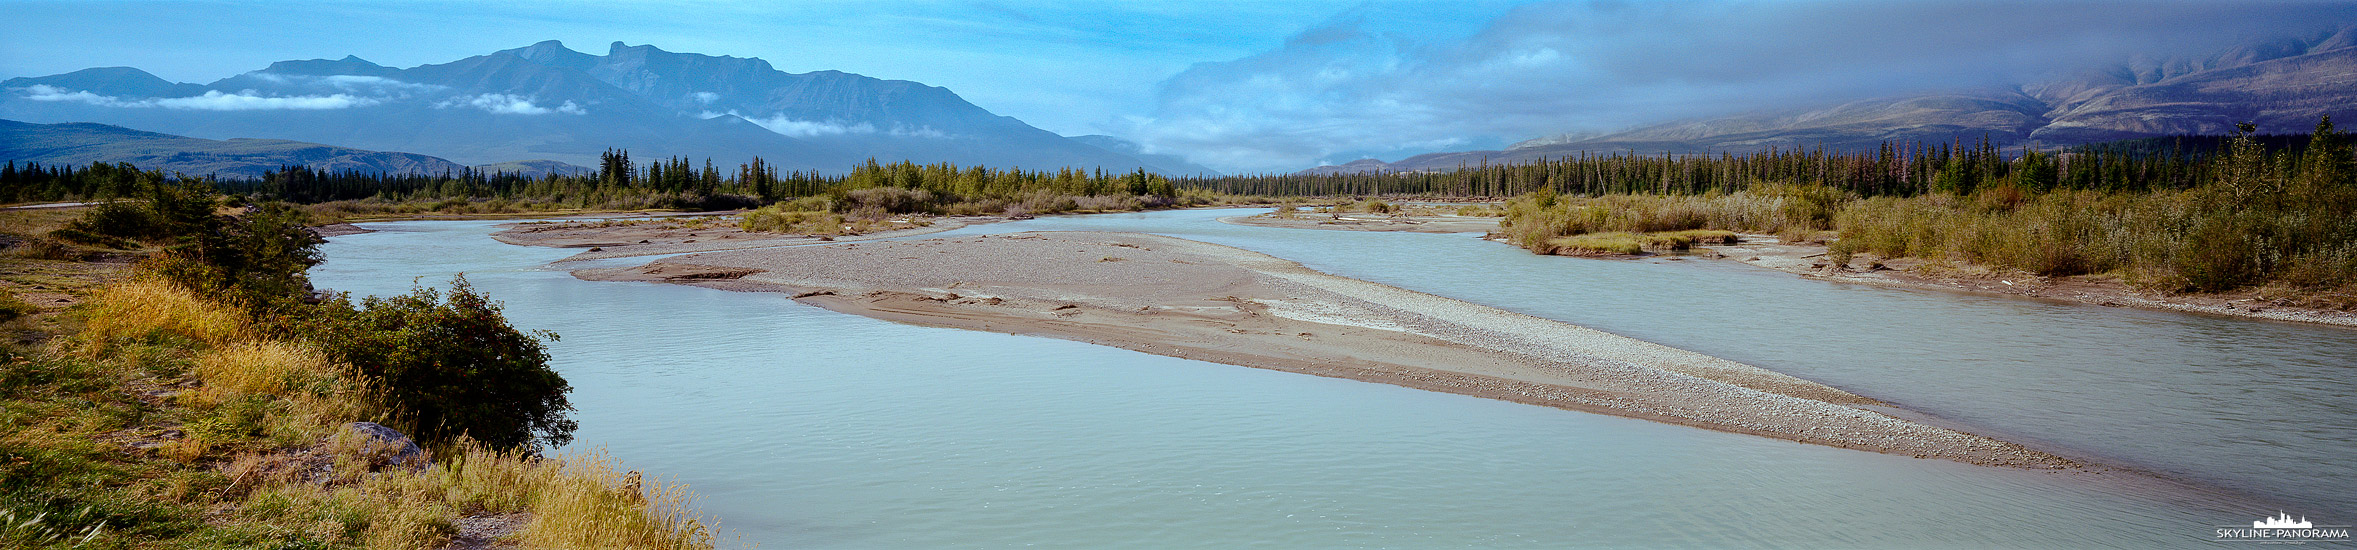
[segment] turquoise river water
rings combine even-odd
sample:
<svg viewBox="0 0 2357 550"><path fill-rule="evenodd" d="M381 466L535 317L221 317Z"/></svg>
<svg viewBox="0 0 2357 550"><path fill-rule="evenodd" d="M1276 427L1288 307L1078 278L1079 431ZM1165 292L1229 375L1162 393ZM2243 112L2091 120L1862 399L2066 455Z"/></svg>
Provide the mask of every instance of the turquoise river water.
<svg viewBox="0 0 2357 550"><path fill-rule="evenodd" d="M2346 525L2357 510L2357 396L2347 384L2357 353L2357 330L1828 283L1726 262L1589 260L1539 256L1465 235L1343 232L1233 226L1215 220L1254 211L1195 210L1056 218L975 226L930 236L1039 230L1143 231L1248 248L1335 273L1546 317L1751 363L1891 401L1976 431L2139 472L2037 472L1906 458L1372 384L1185 360L1059 340L894 324L795 304L784 296L655 284L582 282L547 264L577 251L510 246L488 239L496 221L368 223L379 232L333 238L313 276L320 286L362 294L392 294L460 274L503 302L516 326L557 331L553 363L576 387L577 448L602 447L634 468L689 485L728 535L769 548L1106 548L2015 547L2214 547L2213 531L2284 510L2324 525Z"/></svg>

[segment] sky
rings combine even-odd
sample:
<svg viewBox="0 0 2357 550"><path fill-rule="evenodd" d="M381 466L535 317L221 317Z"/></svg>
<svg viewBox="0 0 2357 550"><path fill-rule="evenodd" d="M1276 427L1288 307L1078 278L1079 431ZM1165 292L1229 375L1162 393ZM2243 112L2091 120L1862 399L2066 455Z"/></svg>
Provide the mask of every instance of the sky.
<svg viewBox="0 0 2357 550"><path fill-rule="evenodd" d="M100 66L131 66L180 82L208 82L290 59L358 57L396 68L443 62L552 39L596 55L614 40L673 51L762 58L785 71L837 70L946 87L979 106L1063 135L1112 134L1230 172L1286 171L1368 157L1391 160L1426 152L1495 148L1549 134L1615 131L1645 124L1905 93L2021 83L2137 57L2203 55L2262 36L2357 23L2357 3L2314 1L1705 0L1661 2L1631 0L1386 2L1335 1L1125 2L970 1L390 2L294 1L38 2L0 0L10 33L0 34L0 78L47 75Z"/></svg>

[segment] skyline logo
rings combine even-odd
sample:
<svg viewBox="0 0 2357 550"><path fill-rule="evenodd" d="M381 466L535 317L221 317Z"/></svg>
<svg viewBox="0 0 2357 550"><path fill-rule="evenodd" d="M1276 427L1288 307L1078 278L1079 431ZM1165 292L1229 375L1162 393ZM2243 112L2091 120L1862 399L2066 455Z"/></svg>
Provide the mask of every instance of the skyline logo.
<svg viewBox="0 0 2357 550"><path fill-rule="evenodd" d="M2303 516L2296 522L2292 520L2290 515L2279 511L2278 516L2263 519L2259 521L2254 521L2252 526L2256 529L2309 529L2314 527L2312 523Z"/></svg>
<svg viewBox="0 0 2357 550"><path fill-rule="evenodd" d="M2332 525L2318 526L2304 516L2295 519L2289 514L2279 510L2277 515L2263 518L2252 522L2249 528L2237 526L2220 526L2215 529L2214 542L2254 542L2266 544L2304 544L2308 542L2346 542L2350 540L2349 525Z"/></svg>

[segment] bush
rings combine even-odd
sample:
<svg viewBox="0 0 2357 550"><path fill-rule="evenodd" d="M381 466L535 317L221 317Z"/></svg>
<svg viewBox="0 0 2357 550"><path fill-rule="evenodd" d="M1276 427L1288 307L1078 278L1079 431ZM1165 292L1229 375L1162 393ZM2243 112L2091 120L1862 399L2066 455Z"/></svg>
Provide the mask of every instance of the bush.
<svg viewBox="0 0 2357 550"><path fill-rule="evenodd" d="M577 424L564 416L572 407L565 397L571 386L547 365L548 357L539 340L510 326L500 312L500 306L479 293L462 276L454 279L447 294L421 286L408 295L364 298L357 308L342 296L326 303L312 339L375 384L386 407L406 417L410 434L424 442L449 443L463 435L500 449L534 449L568 443ZM557 335L539 331L538 336L554 340Z"/></svg>

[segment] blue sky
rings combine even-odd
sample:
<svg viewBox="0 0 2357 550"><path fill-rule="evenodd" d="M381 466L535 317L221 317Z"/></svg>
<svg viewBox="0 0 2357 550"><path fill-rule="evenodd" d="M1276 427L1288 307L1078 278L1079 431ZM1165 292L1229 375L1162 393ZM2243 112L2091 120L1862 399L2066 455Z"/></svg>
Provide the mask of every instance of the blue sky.
<svg viewBox="0 0 2357 550"><path fill-rule="evenodd" d="M2345 2L1867 0L1765 1L1137 2L562 2L114 1L0 2L10 32L0 35L0 77L47 75L96 66L134 66L178 82L209 82L282 60L355 56L398 68L444 62L555 38L594 55L616 40L674 51L763 58L786 71L837 70L944 86L979 105L1062 134L1110 133L1230 171L1288 170L1370 156L1391 160L1422 152L1498 147L1532 137L1889 94L2014 82L2138 55L2197 55L2261 34L2357 22L2357 4Z"/></svg>

